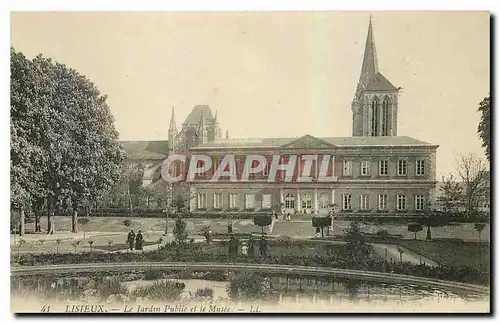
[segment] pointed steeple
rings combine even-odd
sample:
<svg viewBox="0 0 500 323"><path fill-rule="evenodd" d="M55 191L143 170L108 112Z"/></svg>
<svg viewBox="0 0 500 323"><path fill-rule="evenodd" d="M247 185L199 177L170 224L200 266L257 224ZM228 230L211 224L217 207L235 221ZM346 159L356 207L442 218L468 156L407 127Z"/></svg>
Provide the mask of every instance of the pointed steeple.
<svg viewBox="0 0 500 323"><path fill-rule="evenodd" d="M217 117L218 111L216 110L214 118L214 123L217 124L218 122L217 121Z"/></svg>
<svg viewBox="0 0 500 323"><path fill-rule="evenodd" d="M371 78L375 77L379 71L378 66L378 62L375 43L373 35L372 19L370 14L370 17L367 36L366 40L365 49L362 66L360 77L358 84L358 88L356 92L358 93L367 87L369 82Z"/></svg>
<svg viewBox="0 0 500 323"><path fill-rule="evenodd" d="M226 139L229 139L228 129L227 131L226 129Z"/></svg>
<svg viewBox="0 0 500 323"><path fill-rule="evenodd" d="M206 142L206 134L205 119L204 115L203 110L201 112L199 124L198 136L199 140L199 144L202 144Z"/></svg>
<svg viewBox="0 0 500 323"><path fill-rule="evenodd" d="M171 115L169 128L168 133L168 143L170 152L172 153L175 148L175 140L177 136L177 132L175 118L174 107L172 107L172 111Z"/></svg>
<svg viewBox="0 0 500 323"><path fill-rule="evenodd" d="M171 115L170 122L169 130L171 131L173 131L171 130L176 131L176 125L175 118L174 107L172 107L172 111Z"/></svg>

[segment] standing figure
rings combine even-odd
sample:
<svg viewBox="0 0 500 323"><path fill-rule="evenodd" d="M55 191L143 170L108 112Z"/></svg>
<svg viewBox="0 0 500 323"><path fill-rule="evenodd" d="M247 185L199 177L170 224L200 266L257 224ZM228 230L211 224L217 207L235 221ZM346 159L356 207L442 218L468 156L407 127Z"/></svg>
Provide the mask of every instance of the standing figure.
<svg viewBox="0 0 500 323"><path fill-rule="evenodd" d="M272 211L273 216L277 221L278 217L278 216L275 210Z"/></svg>
<svg viewBox="0 0 500 323"><path fill-rule="evenodd" d="M232 232L233 226L231 222L227 224L229 225L227 227L228 231L228 234L232 234Z"/></svg>
<svg viewBox="0 0 500 323"><path fill-rule="evenodd" d="M132 250L133 250L134 245L135 233L131 230L128 235L127 242L129 245L129 249Z"/></svg>
<svg viewBox="0 0 500 323"><path fill-rule="evenodd" d="M244 243L243 241L241 249L241 254L246 257L247 255L248 247L245 241Z"/></svg>
<svg viewBox="0 0 500 323"><path fill-rule="evenodd" d="M261 257L266 257L267 251L267 241L266 241L263 236L259 242L259 249Z"/></svg>
<svg viewBox="0 0 500 323"><path fill-rule="evenodd" d="M254 257L255 253L255 239L254 241L253 236L250 236L248 242L248 253L250 257Z"/></svg>
<svg viewBox="0 0 500 323"><path fill-rule="evenodd" d="M287 215L287 221L291 221L291 216L289 212Z"/></svg>
<svg viewBox="0 0 500 323"><path fill-rule="evenodd" d="M138 250L142 250L143 246L143 236L141 232L141 230L139 230L137 234L135 239L136 243L135 249Z"/></svg>

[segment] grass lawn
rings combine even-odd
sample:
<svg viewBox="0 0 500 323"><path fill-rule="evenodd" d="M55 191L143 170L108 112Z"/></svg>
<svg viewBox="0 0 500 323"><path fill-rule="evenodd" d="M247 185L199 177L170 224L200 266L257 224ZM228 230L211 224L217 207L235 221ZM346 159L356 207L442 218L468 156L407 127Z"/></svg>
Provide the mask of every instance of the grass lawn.
<svg viewBox="0 0 500 323"><path fill-rule="evenodd" d="M95 247L93 248L101 250L106 251L111 251L124 250L129 248L129 245L124 243L120 243L122 244L115 244L110 246L108 245ZM157 245L157 243L155 242L144 242L143 245L143 247L151 245Z"/></svg>
<svg viewBox="0 0 500 323"><path fill-rule="evenodd" d="M399 244L416 253L419 253L428 258L440 264L447 266L471 266L475 267L482 266L489 266L490 262L490 243L468 242L462 242L450 240L433 241L413 240L401 240Z"/></svg>

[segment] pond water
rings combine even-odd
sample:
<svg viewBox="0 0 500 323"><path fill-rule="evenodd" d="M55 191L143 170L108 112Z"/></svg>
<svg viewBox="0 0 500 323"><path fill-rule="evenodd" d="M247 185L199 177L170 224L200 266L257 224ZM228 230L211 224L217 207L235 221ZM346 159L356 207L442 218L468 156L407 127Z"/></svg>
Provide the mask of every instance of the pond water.
<svg viewBox="0 0 500 323"><path fill-rule="evenodd" d="M332 283L328 282L317 282L313 280L288 280L276 277L270 278L273 288L279 295L279 301L268 306L267 311L285 310L290 311L304 311L321 308L325 311L357 311L361 310L370 311L394 311L396 305L398 311L450 311L454 312L463 311L468 308L480 306L482 312L489 310L489 295L469 294L461 294L444 289L406 284L386 284L352 280L336 281ZM209 288L213 290L213 299L226 300L230 299L226 291L230 283L226 281L219 281L200 279L174 279L185 283L185 288L182 296L188 299L195 294L198 289ZM135 279L130 281L125 281L121 283L131 293L135 288L152 284L154 280ZM38 286L37 278L22 277L20 286ZM62 280L61 278L47 278L49 285L59 284ZM85 280L90 278L74 277L66 277L65 280ZM70 283L67 288L72 288ZM15 290L16 284L12 284ZM263 311L264 306L260 306Z"/></svg>

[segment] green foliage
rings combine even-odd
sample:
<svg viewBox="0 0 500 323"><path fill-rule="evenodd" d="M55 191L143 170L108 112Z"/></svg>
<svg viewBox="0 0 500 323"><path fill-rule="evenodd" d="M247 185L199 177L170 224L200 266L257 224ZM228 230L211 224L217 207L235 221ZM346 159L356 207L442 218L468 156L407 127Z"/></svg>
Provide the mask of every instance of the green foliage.
<svg viewBox="0 0 500 323"><path fill-rule="evenodd" d="M124 226L128 227L131 226L131 220L127 219L123 221Z"/></svg>
<svg viewBox="0 0 500 323"><path fill-rule="evenodd" d="M347 229L344 230L344 234L343 239L346 243L342 248L340 252L340 257L344 259L350 266L358 266L369 258L371 254L371 246L367 243L366 238L361 232L358 222L352 221Z"/></svg>
<svg viewBox="0 0 500 323"><path fill-rule="evenodd" d="M462 205L464 204L464 200L463 189L459 183L455 179L453 175L450 175L444 182L440 189L440 194L438 198L438 202L441 206L444 212L457 212Z"/></svg>
<svg viewBox="0 0 500 323"><path fill-rule="evenodd" d="M264 300L271 300L276 297L276 293L269 279L261 276L259 274L242 272L240 273L234 274L229 277L229 284L225 289L232 300L243 300L247 301Z"/></svg>
<svg viewBox="0 0 500 323"><path fill-rule="evenodd" d="M151 299L168 302L169 301L177 301L180 299L183 292L186 286L183 282L171 280L156 280L150 285L137 287L132 293L132 296L135 298L139 297Z"/></svg>
<svg viewBox="0 0 500 323"><path fill-rule="evenodd" d="M214 293L212 288L204 287L206 288L198 288L196 291L195 295L196 297L209 298L213 298L213 295Z"/></svg>
<svg viewBox="0 0 500 323"><path fill-rule="evenodd" d="M76 211L99 197L112 186L117 179L124 156L124 152L118 141L118 133L114 126L113 117L106 103L106 96L102 96L94 84L76 71L40 55L31 60L26 59L24 55L11 48L11 204L14 209L35 208L38 212L46 201L51 214L56 210L63 208L70 208ZM73 226L75 233L77 224L75 215Z"/></svg>
<svg viewBox="0 0 500 323"><path fill-rule="evenodd" d="M482 141L482 145L485 149L485 153L487 157L488 161L490 161L490 131L491 127L490 124L491 114L490 95L480 102L478 110L481 114L479 125L478 124L477 132Z"/></svg>
<svg viewBox="0 0 500 323"><path fill-rule="evenodd" d="M173 228L174 241L178 246L182 246L186 244L188 236L188 235L186 231L186 222L182 220L183 219L179 216L178 216L175 222L174 229Z"/></svg>
<svg viewBox="0 0 500 323"><path fill-rule="evenodd" d="M416 236L418 232L422 231L423 229L423 228L422 224L418 223L409 223L408 226L408 230L409 232L413 232L415 235L415 241L417 237L418 236Z"/></svg>
<svg viewBox="0 0 500 323"><path fill-rule="evenodd" d="M259 215L254 217L254 224L258 226L263 227L271 225L272 221L272 217L269 215Z"/></svg>
<svg viewBox="0 0 500 323"><path fill-rule="evenodd" d="M101 299L103 300L107 299L110 295L127 295L128 291L126 287L121 284L120 278L116 276L114 277L106 277L98 282L96 288Z"/></svg>

